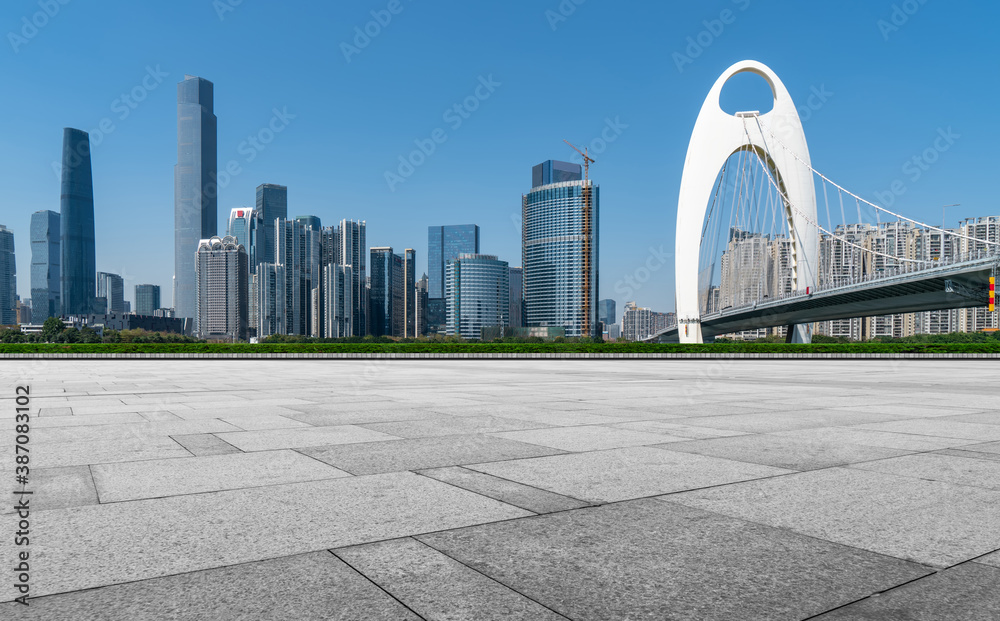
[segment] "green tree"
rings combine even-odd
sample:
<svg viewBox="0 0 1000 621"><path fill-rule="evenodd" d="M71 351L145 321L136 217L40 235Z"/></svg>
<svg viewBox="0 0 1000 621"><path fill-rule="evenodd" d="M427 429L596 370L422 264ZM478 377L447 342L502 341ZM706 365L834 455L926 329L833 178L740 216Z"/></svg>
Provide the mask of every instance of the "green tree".
<svg viewBox="0 0 1000 621"><path fill-rule="evenodd" d="M57 337L65 330L65 324L58 318L54 317L50 317L44 321L42 332L42 337L45 342L54 342Z"/></svg>

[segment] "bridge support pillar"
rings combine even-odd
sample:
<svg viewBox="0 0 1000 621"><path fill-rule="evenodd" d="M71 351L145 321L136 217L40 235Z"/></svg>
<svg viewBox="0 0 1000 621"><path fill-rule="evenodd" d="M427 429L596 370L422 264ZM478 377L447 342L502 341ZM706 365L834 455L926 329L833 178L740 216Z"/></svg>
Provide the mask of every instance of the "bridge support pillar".
<svg viewBox="0 0 1000 621"><path fill-rule="evenodd" d="M810 344L812 341L812 328L811 324L795 324L787 326L786 343L795 343Z"/></svg>

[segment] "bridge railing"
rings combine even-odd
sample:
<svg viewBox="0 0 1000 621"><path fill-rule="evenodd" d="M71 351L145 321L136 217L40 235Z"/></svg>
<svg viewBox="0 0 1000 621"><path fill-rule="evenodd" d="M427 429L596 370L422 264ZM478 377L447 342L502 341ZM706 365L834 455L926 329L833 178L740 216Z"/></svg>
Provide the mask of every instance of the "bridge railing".
<svg viewBox="0 0 1000 621"><path fill-rule="evenodd" d="M942 268L951 267L959 264L990 259L1000 259L1000 251L994 246L970 251L937 260L925 261L908 261L889 268L857 276L847 276L827 278L808 294L797 291L781 292L774 296L769 296L756 301L736 306L731 306L705 314L707 318L754 308L760 305L795 298L801 298L817 293L838 289L848 289L854 287L861 287L873 282L895 278L921 272L931 272Z"/></svg>

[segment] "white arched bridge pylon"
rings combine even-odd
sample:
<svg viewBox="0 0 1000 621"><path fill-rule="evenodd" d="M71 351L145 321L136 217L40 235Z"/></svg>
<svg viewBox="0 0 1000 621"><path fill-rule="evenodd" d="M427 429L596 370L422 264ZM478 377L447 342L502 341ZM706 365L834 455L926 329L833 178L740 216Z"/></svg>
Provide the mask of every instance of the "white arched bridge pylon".
<svg viewBox="0 0 1000 621"><path fill-rule="evenodd" d="M998 242L922 223L865 200L813 169L799 114L786 88L770 68L751 60L730 66L714 85L699 114L688 150L679 196L676 238L676 339L694 344L723 332L723 326L747 329L784 325L789 342L810 342L812 322L828 317L840 318L972 306L986 267L996 272ZM755 111L728 114L719 107L722 89L734 75L750 72L766 80L775 99L772 111L762 114ZM920 252L892 235L877 237L870 233L891 224L904 231L938 234L937 255L928 255L930 237ZM927 280L918 288L898 283L866 284L902 274L916 282L923 270L927 270ZM822 193L825 219L817 213L817 189ZM852 294L838 297L837 287L852 289ZM728 246L721 259L717 251L720 242ZM872 303L872 296L898 297ZM950 279L937 281L935 274L945 274ZM839 212L839 225L830 214ZM706 334L704 319L712 322ZM822 289L827 295L812 299ZM712 298L713 280L719 281ZM857 288L872 290L859 295Z"/></svg>

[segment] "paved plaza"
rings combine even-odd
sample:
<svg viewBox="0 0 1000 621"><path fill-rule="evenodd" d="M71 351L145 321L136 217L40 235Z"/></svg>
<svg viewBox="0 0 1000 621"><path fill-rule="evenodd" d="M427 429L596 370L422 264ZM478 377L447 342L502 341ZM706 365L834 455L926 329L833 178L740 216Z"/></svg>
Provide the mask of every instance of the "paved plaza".
<svg viewBox="0 0 1000 621"><path fill-rule="evenodd" d="M992 361L809 360L8 360L0 362L0 452L5 494L14 487L15 385L31 386L31 419L30 607L14 603L17 517L12 502L3 502L1 618L46 620L253 619L419 620L701 620L1000 619L1000 419L996 396L1000 368Z"/></svg>

